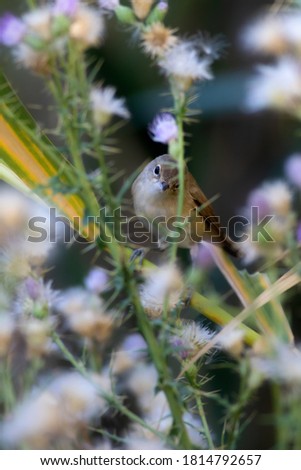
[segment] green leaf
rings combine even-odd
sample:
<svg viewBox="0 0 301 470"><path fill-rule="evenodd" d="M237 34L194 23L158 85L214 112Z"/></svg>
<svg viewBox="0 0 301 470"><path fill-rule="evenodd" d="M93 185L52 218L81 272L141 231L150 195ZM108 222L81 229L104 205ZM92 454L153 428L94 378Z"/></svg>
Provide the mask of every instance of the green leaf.
<svg viewBox="0 0 301 470"><path fill-rule="evenodd" d="M27 193L35 193L55 206L63 214L68 217L71 225L76 229L80 230L84 236L88 236L88 227L81 223L84 216L84 204L82 199L79 195L72 192L72 188L77 188L78 182L76 172L71 164L55 147L41 131L16 95L4 75L0 71L0 178ZM62 189L60 193L58 189L58 181ZM64 188L71 188L68 193ZM56 184L52 185L55 180Z"/></svg>

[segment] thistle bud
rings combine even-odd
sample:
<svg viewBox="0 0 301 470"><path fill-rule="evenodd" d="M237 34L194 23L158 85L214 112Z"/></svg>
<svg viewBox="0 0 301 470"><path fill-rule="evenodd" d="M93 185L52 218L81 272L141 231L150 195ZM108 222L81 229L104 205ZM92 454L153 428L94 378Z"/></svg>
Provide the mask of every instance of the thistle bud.
<svg viewBox="0 0 301 470"><path fill-rule="evenodd" d="M166 2L159 2L153 9L150 13L146 21L147 25L150 25L154 23L163 22L168 10L168 6Z"/></svg>
<svg viewBox="0 0 301 470"><path fill-rule="evenodd" d="M120 5L116 7L115 12L118 19L121 23L130 24L134 24L136 20L133 12L131 8L124 6Z"/></svg>

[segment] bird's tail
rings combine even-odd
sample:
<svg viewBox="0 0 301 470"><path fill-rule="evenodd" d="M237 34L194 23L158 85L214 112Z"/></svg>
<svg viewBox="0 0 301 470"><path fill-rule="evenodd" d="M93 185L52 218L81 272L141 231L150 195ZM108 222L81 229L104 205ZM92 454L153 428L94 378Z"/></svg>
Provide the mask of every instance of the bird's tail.
<svg viewBox="0 0 301 470"><path fill-rule="evenodd" d="M218 223L217 224L214 216L210 218L206 219L207 233L210 233L209 239L205 240L213 244L213 245L217 245L221 247L225 252L232 256L236 258L241 258L242 255L236 243L232 241Z"/></svg>
<svg viewBox="0 0 301 470"><path fill-rule="evenodd" d="M222 243L222 247L225 252L232 256L236 258L241 258L242 256L242 255L238 247L237 248L237 244L228 238L226 238Z"/></svg>

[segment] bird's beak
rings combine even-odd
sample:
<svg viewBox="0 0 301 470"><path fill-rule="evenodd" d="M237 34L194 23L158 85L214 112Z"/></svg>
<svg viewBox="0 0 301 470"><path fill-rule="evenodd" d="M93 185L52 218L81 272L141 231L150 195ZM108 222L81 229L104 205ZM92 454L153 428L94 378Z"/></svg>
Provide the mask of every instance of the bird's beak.
<svg viewBox="0 0 301 470"><path fill-rule="evenodd" d="M162 182L161 183L161 187L162 191L166 191L169 187L169 184L164 181Z"/></svg>

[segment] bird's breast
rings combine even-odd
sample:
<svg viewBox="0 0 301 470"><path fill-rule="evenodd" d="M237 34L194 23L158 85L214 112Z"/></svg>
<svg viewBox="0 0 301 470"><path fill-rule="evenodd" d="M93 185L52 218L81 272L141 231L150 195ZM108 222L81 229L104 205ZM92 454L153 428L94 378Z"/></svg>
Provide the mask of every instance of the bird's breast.
<svg viewBox="0 0 301 470"><path fill-rule="evenodd" d="M138 216L142 216L146 217L150 221L158 217L163 217L167 219L175 215L177 211L177 199L176 195L164 193L153 185L143 185L143 183L138 183L136 187L134 192L133 199L135 211Z"/></svg>

